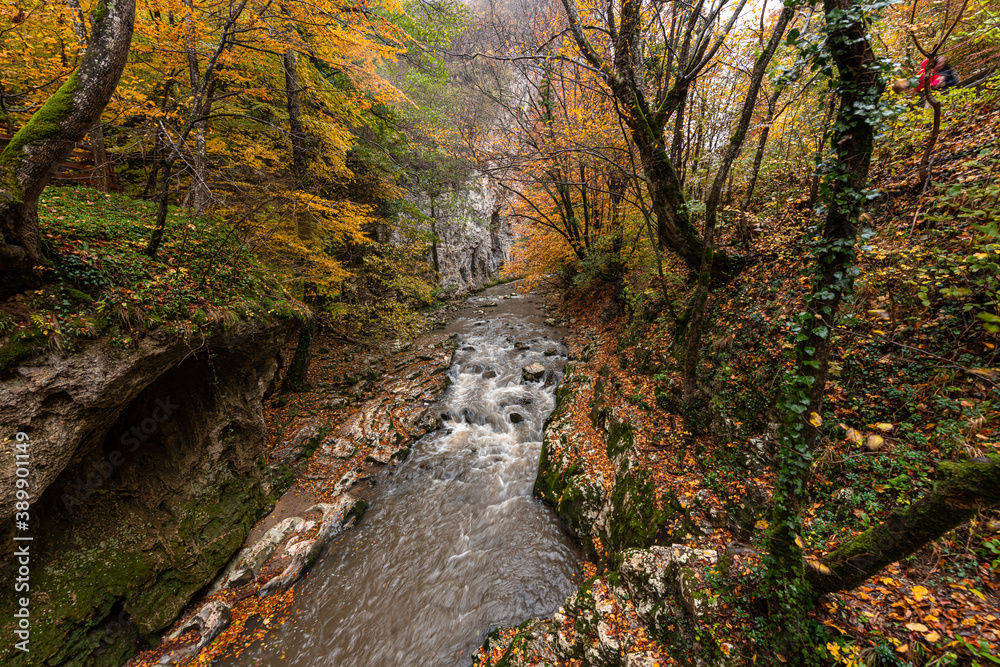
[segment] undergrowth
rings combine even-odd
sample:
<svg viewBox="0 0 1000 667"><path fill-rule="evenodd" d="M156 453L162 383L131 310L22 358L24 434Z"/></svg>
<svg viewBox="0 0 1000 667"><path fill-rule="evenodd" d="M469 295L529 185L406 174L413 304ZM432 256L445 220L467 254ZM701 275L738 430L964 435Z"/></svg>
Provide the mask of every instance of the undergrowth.
<svg viewBox="0 0 1000 667"><path fill-rule="evenodd" d="M78 340L106 336L115 345L128 349L147 332L155 330L182 337L202 336L252 319L300 316L303 309L246 247L236 229L212 217L193 215L172 207L167 223L173 229L155 261L143 252L155 214L154 204L87 188L52 187L42 193L39 208L40 230L48 262L44 269L42 287L0 303L0 367L5 367L46 346L72 352Z"/></svg>

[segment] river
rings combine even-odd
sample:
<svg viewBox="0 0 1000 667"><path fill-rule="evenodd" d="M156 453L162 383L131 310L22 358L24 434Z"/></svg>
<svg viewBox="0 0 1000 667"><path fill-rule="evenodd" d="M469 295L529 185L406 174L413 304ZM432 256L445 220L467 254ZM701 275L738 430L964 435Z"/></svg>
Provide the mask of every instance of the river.
<svg viewBox="0 0 1000 667"><path fill-rule="evenodd" d="M550 616L576 587L579 555L551 509L532 497L544 421L556 405L554 393L566 362L566 350L557 340L561 331L545 324L541 296L516 294L509 285L492 288L470 299L466 308L448 325L459 343L450 372L451 385L435 407L445 425L417 442L406 462L385 470L378 480L378 493L359 526L343 535L312 569L309 579L298 586L294 618L223 664L361 667L460 666L471 664L471 657L492 627L516 625L528 618ZM522 377L522 368L534 363L545 365L544 379L529 382Z"/></svg>

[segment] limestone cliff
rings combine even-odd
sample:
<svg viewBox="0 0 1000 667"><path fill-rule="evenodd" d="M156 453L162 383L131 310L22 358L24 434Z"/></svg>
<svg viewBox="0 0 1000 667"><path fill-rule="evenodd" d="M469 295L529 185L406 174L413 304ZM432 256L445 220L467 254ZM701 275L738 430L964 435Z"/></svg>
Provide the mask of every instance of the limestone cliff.
<svg viewBox="0 0 1000 667"><path fill-rule="evenodd" d="M119 665L145 641L170 623L194 594L207 583L238 549L267 501L268 490L261 459L265 442L261 403L276 379L279 349L295 328L292 321L244 325L203 338L188 340L152 333L130 349L117 349L102 340L80 342L79 350L70 354L51 352L4 371L0 379L0 426L3 444L0 459L0 589L0 609L5 637L14 637L15 574L12 533L30 535L31 653L17 652L9 641L0 650L0 663L12 665ZM27 433L29 445L30 519L27 532L14 524L15 495L14 433Z"/></svg>
<svg viewBox="0 0 1000 667"><path fill-rule="evenodd" d="M446 295L452 296L483 287L498 277L501 269L508 259L513 242L513 235L509 219L501 215L501 201L484 177L469 179L454 187L432 195L420 190L411 191L411 199L425 216L428 229L441 240L431 251L428 261L437 268L440 276L439 284Z"/></svg>

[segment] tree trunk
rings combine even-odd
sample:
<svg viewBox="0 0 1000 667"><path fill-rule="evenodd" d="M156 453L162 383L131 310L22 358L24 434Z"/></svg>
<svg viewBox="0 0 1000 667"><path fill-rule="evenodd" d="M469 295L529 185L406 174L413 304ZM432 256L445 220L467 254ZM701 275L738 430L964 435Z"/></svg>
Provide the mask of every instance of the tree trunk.
<svg viewBox="0 0 1000 667"><path fill-rule="evenodd" d="M779 15L768 43L756 60L740 118L727 146L712 184L706 204L703 250L698 277L698 286L693 300L683 372L683 396L686 404L691 405L696 394L697 384L697 366L700 353L703 323L707 312L715 251L714 246L714 234L717 221L717 212L723 188L733 163L738 156L750 125L766 69L775 52L794 13L792 8L785 6Z"/></svg>
<svg viewBox="0 0 1000 667"><path fill-rule="evenodd" d="M656 229L659 243L676 253L693 272L701 268L704 244L688 213L679 176L665 141L665 129L671 116L687 97L698 71L711 57L702 59L711 40L699 38L696 52L691 54L691 61L702 63L678 75L673 86L663 99L650 101L645 80L644 44L642 2L621 4L618 30L611 64L603 62L586 38L574 0L562 0L573 37L583 56L602 73L616 100L619 114L629 129L639 154L650 198L651 208L656 218ZM737 262L726 253L718 253L712 266L713 278L724 281L736 276L739 269ZM724 32L730 30L745 2L741 0ZM687 42L681 52L680 62L687 62ZM686 39L690 40L693 33L689 30Z"/></svg>
<svg viewBox="0 0 1000 667"><path fill-rule="evenodd" d="M307 157L304 145L305 134L301 119L301 107L297 71L297 53L290 49L283 54L283 62L286 90L286 99L289 122L293 172L297 180L301 180L305 175L307 167Z"/></svg>
<svg viewBox="0 0 1000 667"><path fill-rule="evenodd" d="M972 518L981 510L1000 504L1000 453L961 462L943 462L938 465L941 478L930 492L911 505L895 509L885 522L862 533L823 559L830 572L825 575L817 568L809 568L806 573L814 592L820 595L854 588L887 566L904 558Z"/></svg>
<svg viewBox="0 0 1000 667"><path fill-rule="evenodd" d="M311 349L317 318L311 314L300 329L297 346L282 386L283 391L299 392L308 389L307 373L311 358Z"/></svg>
<svg viewBox="0 0 1000 667"><path fill-rule="evenodd" d="M784 88L783 86L778 85L767 100L767 114L755 155L746 191L741 209L744 212L748 211L759 175L763 157L768 139L771 126L774 121L774 116L778 100Z"/></svg>
<svg viewBox="0 0 1000 667"><path fill-rule="evenodd" d="M879 99L884 86L867 35L867 22L860 0L824 0L826 40L838 73L839 109L831 140L835 157L823 196L828 211L814 247L813 279L803 313L796 321L795 367L788 374L779 406L783 419L766 566L772 618L783 628L784 635L776 641L791 650L808 645L808 632L804 618L814 599L805 581L804 563L799 534L802 520L800 508L805 500L812 463L812 453L821 420L831 338L840 302L853 288L856 233L856 221L864 201L864 188L869 171Z"/></svg>
<svg viewBox="0 0 1000 667"><path fill-rule="evenodd" d="M931 107L933 111L933 118L932 129L920 163L918 172L921 188L924 188L930 176L930 159L934 149L940 132L942 105L940 101L932 94L930 82L930 76L928 72L924 82L924 96L926 101ZM930 66L926 69L930 70Z"/></svg>
<svg viewBox="0 0 1000 667"><path fill-rule="evenodd" d="M90 131L89 136L89 142L94 158L95 163L94 172L95 181L98 189L104 192L109 192L112 184L111 167L109 163L105 145L105 141L102 122L99 120Z"/></svg>
<svg viewBox="0 0 1000 667"><path fill-rule="evenodd" d="M239 0L231 6L212 55L208 59L203 73L199 78L197 87L192 89L192 99L189 118L181 129L176 140L169 149L162 166L162 176L156 222L145 251L150 258L155 259L163 240L169 201L169 180L174 164L181 156L190 133L205 123L204 117L208 115L212 104L214 91L217 80L216 67L220 57L230 42L236 22L242 14L249 0ZM188 52L189 63L194 51L189 47ZM166 130L161 126L161 130L166 136Z"/></svg>
<svg viewBox="0 0 1000 667"><path fill-rule="evenodd" d="M0 231L3 237L0 241L0 278L8 288L15 277L29 275L36 280L43 260L38 225L37 199L50 180L54 166L65 159L97 122L118 83L125 66L131 42L135 11L135 0L109 0L98 5L93 14L93 33L79 67L15 136L0 155Z"/></svg>
<svg viewBox="0 0 1000 667"><path fill-rule="evenodd" d="M818 167L821 163L823 159L823 154L826 144L826 139L830 120L836 107L836 95L830 95L822 124L822 130L819 147L817 148L816 159L817 168L811 182L809 195L808 208L812 209L815 205L818 198L821 175Z"/></svg>
<svg viewBox="0 0 1000 667"><path fill-rule="evenodd" d="M195 123L195 149L192 158L193 171L190 184L189 195L192 209L196 212L202 212L207 205L209 196L207 185L207 143L205 121ZM187 35L187 54L190 87L193 95L197 95L201 87L201 77L196 46L198 40L194 20L193 0L186 0L185 5L187 9L186 23Z"/></svg>

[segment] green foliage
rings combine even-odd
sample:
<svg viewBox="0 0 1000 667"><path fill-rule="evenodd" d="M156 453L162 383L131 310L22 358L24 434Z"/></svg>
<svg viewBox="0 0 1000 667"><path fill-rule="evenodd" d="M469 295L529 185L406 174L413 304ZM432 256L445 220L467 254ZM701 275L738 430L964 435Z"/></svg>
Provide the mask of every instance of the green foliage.
<svg viewBox="0 0 1000 667"><path fill-rule="evenodd" d="M136 340L132 332L158 328L183 336L209 333L213 327L232 327L239 319L292 316L300 309L284 292L282 287L249 252L231 226L209 216L187 216L174 209L168 221L177 229L166 242L161 261L152 261L142 252L147 231L146 222L154 216L154 205L86 188L51 188L42 193L39 210L41 235L51 264L44 270L44 287L26 295L25 303L31 314L20 322L7 315L3 324L4 333L23 336L31 330L54 346L72 348L74 338L99 336L111 326L119 331L113 335L126 348Z"/></svg>

